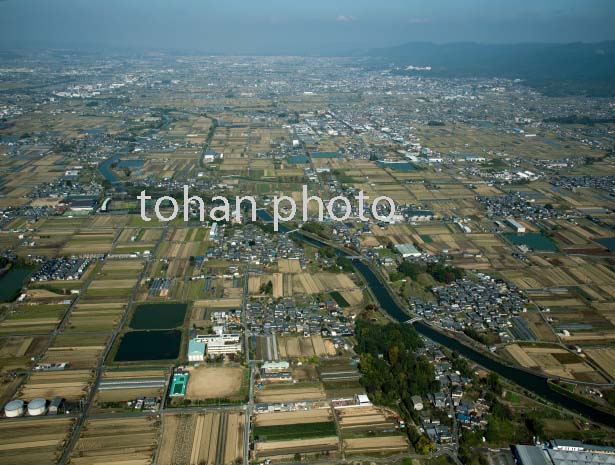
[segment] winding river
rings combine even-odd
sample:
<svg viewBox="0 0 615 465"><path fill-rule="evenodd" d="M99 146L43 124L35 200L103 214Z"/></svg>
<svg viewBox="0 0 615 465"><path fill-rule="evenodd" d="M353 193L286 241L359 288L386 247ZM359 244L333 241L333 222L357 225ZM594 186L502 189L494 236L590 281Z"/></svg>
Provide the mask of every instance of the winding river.
<svg viewBox="0 0 615 465"><path fill-rule="evenodd" d="M548 378L504 364L491 357L460 342L456 339L437 330L420 321L413 324L419 333L451 350L456 351L470 360L482 366L519 385L525 389L553 403L578 413L596 422L615 427L615 415L606 412L554 390L549 386ZM361 260L352 260L357 271L363 278L382 309L392 318L401 323L406 323L409 319L407 312L400 306L390 293L389 289L366 263ZM299 231L290 233L296 238L315 247L324 247L326 244L306 235ZM258 215L261 220L268 223L273 219L266 210L259 210ZM348 257L347 253L338 248L334 248L337 255ZM290 230L281 225L279 231L288 233Z"/></svg>

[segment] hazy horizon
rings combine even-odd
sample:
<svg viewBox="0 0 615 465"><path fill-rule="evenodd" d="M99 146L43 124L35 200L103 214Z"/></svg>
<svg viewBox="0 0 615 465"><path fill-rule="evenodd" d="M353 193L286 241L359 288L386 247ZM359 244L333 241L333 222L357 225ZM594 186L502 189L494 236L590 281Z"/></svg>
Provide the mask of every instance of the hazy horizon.
<svg viewBox="0 0 615 465"><path fill-rule="evenodd" d="M449 43L454 42L502 43L559 42L596 42L615 39L615 0L590 0L582 2L574 0L519 0L513 4L499 0L469 0L462 2L451 0L418 1L392 0L377 5L367 0L341 0L332 5L322 0L305 3L271 0L260 1L234 0L218 3L195 0L110 0L103 2L72 0L0 0L0 40L3 48L59 48L82 49L104 48L134 50L184 51L223 54L335 54L354 50L394 46L409 42Z"/></svg>

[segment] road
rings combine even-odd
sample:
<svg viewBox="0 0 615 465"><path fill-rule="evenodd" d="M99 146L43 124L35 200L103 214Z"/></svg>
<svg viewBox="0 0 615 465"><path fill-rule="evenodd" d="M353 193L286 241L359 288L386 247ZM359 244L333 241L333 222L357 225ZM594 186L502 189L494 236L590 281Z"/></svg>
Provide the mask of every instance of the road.
<svg viewBox="0 0 615 465"><path fill-rule="evenodd" d="M60 465L66 464L84 426L92 403L99 386L105 367L105 361L123 327L126 323L132 305L135 299L140 283L142 283L147 275L147 271L151 262L147 260L137 282L129 298L123 315L120 322L115 327L107 344L104 352L100 358L96 370L96 376L85 403L83 405L82 411L74 427L69 440L58 463ZM165 225L163 232L157 242L151 257L155 257L160 247L168 233L168 226Z"/></svg>
<svg viewBox="0 0 615 465"><path fill-rule="evenodd" d="M245 273L242 302L242 324L244 332L244 350L246 363L250 370L249 393L248 402L245 407L245 427L244 442L243 461L244 465L249 465L249 451L251 422L251 418L254 408L254 384L255 378L256 362L250 359L250 342L251 334L248 325L248 312L247 308L249 297L249 286L250 264L248 261Z"/></svg>
<svg viewBox="0 0 615 465"><path fill-rule="evenodd" d="M345 464L354 465L361 462L374 463L382 463L386 464L395 463L408 459L418 459L423 460L430 459L445 455L449 457L458 465L463 465L462 463L453 452L447 449L443 449L427 455L413 454L400 454L384 457L377 457L352 455L352 458L348 458L309 460L303 460L299 463L303 465L334 464ZM276 465L295 465L298 463L296 462L276 462Z"/></svg>

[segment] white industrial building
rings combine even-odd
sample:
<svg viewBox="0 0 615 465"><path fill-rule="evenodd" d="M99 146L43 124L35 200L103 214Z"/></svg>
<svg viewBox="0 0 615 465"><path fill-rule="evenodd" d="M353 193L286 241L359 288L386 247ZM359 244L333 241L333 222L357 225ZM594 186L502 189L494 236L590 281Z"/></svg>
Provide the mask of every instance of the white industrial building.
<svg viewBox="0 0 615 465"><path fill-rule="evenodd" d="M506 218L506 223L514 230L518 233L524 233L526 232L526 228L518 222L512 218Z"/></svg>
<svg viewBox="0 0 615 465"><path fill-rule="evenodd" d="M206 352L208 356L227 355L233 355L241 352L241 342L233 342L222 340L216 340L206 344Z"/></svg>
<svg viewBox="0 0 615 465"><path fill-rule="evenodd" d="M419 257L421 256L421 252L412 244L408 243L404 244L397 244L395 245L395 249L401 254L403 258L415 257Z"/></svg>
<svg viewBox="0 0 615 465"><path fill-rule="evenodd" d="M212 342L221 340L230 343L239 342L241 337L240 334L235 333L223 334L225 333L219 334L199 334L195 336L194 340L198 342L202 342L208 344Z"/></svg>
<svg viewBox="0 0 615 465"><path fill-rule="evenodd" d="M218 231L218 223L216 222L214 222L211 227L209 234L209 239L212 240L213 240L217 239Z"/></svg>
<svg viewBox="0 0 615 465"><path fill-rule="evenodd" d="M201 346L197 344L204 344L206 356L229 355L234 355L242 351L241 342L241 338L239 334L226 334L218 333L216 334L212 334L198 335L190 341L191 346L189 344L189 361L200 361L202 360L197 360L198 356L197 352L201 350ZM194 349L193 360L190 359L190 347Z"/></svg>
<svg viewBox="0 0 615 465"><path fill-rule="evenodd" d="M283 371L288 371L290 366L289 362L285 361L278 361L276 362L266 362L261 366L261 370L266 373L271 373Z"/></svg>

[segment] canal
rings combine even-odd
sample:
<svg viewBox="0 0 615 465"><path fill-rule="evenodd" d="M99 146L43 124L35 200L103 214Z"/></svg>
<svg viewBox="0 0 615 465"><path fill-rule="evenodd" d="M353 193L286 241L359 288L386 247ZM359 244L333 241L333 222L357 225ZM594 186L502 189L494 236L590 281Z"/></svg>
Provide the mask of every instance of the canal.
<svg viewBox="0 0 615 465"><path fill-rule="evenodd" d="M437 330L420 321L413 324L420 334L462 355L472 361L519 385L528 391L565 408L579 413L596 422L615 427L615 415L606 412L554 390L549 385L547 378L502 363L491 357L460 342L456 339ZM363 278L382 309L395 320L401 323L405 323L410 319L407 312L400 306L390 293L389 289L381 282L379 278L367 264L360 260L352 260L357 271ZM290 233L295 237L315 247L324 247L325 244L311 237L305 235L299 231ZM271 222L272 218L266 210L258 210L258 216L265 222ZM342 249L335 248L336 253L340 256L348 256ZM279 230L286 233L290 230L281 225Z"/></svg>

